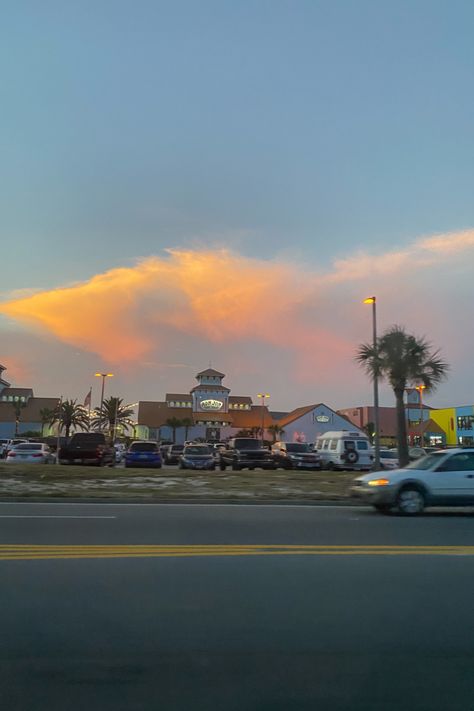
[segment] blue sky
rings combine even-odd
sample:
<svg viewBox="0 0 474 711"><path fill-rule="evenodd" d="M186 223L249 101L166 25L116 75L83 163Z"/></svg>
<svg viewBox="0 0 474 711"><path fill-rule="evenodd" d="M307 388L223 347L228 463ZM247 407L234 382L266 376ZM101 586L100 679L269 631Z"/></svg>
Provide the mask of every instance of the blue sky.
<svg viewBox="0 0 474 711"><path fill-rule="evenodd" d="M2 108L0 115L0 213L3 256L13 268L2 271L2 294L21 288L54 288L177 246L199 249L219 244L257 258L291 258L318 268L363 249L380 253L408 244L420 236L468 229L474 225L474 94L472 90L474 5L468 1L292 1L100 2L18 2L4 8L0 33Z"/></svg>

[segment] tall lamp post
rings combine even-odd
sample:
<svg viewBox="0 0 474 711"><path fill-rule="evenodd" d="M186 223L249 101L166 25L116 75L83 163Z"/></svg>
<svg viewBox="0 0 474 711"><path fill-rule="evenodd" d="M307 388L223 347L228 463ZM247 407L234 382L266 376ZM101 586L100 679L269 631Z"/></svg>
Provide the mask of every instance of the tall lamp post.
<svg viewBox="0 0 474 711"><path fill-rule="evenodd" d="M265 399L269 398L271 396L267 393L259 393L257 397L261 399L261 411L262 415L261 420L261 436L262 446L264 442L265 418Z"/></svg>
<svg viewBox="0 0 474 711"><path fill-rule="evenodd" d="M112 377L115 375L111 373L95 373L95 377L101 377L102 379L101 395L100 408L100 412L99 425L101 430L102 428L102 419L103 411L102 413L104 397L105 379L108 377Z"/></svg>
<svg viewBox="0 0 474 711"><path fill-rule="evenodd" d="M380 469L380 446L379 417L379 405L378 382L378 376L377 372L374 372L373 381L373 395L374 417L374 430L375 466L376 470ZM365 299L363 303L372 305L373 346L374 354L377 357L377 331L376 308L376 296L372 296Z"/></svg>
<svg viewBox="0 0 474 711"><path fill-rule="evenodd" d="M420 437L421 447L425 446L424 445L424 436L423 429L424 419L423 414L424 416L423 403L423 390L426 389L426 385L420 383L415 389L419 392L420 410Z"/></svg>

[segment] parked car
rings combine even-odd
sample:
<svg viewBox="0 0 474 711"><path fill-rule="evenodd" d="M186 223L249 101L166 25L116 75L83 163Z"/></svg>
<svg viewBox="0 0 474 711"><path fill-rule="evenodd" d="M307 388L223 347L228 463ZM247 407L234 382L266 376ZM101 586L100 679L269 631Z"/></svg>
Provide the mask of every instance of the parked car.
<svg viewBox="0 0 474 711"><path fill-rule="evenodd" d="M253 438L231 438L225 448L220 450L219 455L219 466L221 471L224 471L229 464L233 470L237 471L246 468L252 470L256 468L271 469L275 469L275 463L270 450L263 446L261 440Z"/></svg>
<svg viewBox="0 0 474 711"><path fill-rule="evenodd" d="M274 461L277 467L281 467L285 469L298 469L321 470L321 462L319 454L311 450L309 444L294 442L289 443L280 441L272 444L272 453Z"/></svg>
<svg viewBox="0 0 474 711"><path fill-rule="evenodd" d="M116 463L121 463L125 457L126 450L126 446L124 444L120 443L116 443L114 444L115 454L115 459Z"/></svg>
<svg viewBox="0 0 474 711"><path fill-rule="evenodd" d="M474 506L474 448L454 448L456 449L438 451L410 463L405 467L382 473L372 473L357 477L351 489L352 495L371 504L380 512L388 512L394 508L406 515L420 514L427 506Z"/></svg>
<svg viewBox="0 0 474 711"><path fill-rule="evenodd" d="M102 433L76 433L72 437L69 443L60 447L58 456L61 464L92 464L98 466L115 466L115 450L113 446L108 444L104 434Z"/></svg>
<svg viewBox="0 0 474 711"><path fill-rule="evenodd" d="M173 444L169 446L165 453L165 464L177 464L182 453L184 449L184 445Z"/></svg>
<svg viewBox="0 0 474 711"><path fill-rule="evenodd" d="M7 464L23 463L40 464L55 463L55 457L51 452L49 446L43 443L20 443L8 450L6 461Z"/></svg>
<svg viewBox="0 0 474 711"><path fill-rule="evenodd" d="M204 444L186 445L179 459L179 469L203 469L214 470L216 465L215 459L212 450L212 448Z"/></svg>
<svg viewBox="0 0 474 711"><path fill-rule="evenodd" d="M399 463L398 452L395 450L390 450L380 449L380 463L381 469L387 470L398 469L399 467Z"/></svg>
<svg viewBox="0 0 474 711"><path fill-rule="evenodd" d="M373 449L367 436L360 432L356 431L340 430L342 431L330 431L325 433L318 438L316 442L317 450L321 458L321 466L324 468L338 470L354 470L369 471L373 465L374 456Z"/></svg>
<svg viewBox="0 0 474 711"><path fill-rule="evenodd" d="M161 468L162 464L162 460L158 444L156 442L144 441L136 441L131 443L125 455L125 467L148 467Z"/></svg>
<svg viewBox="0 0 474 711"><path fill-rule="evenodd" d="M17 438L13 439L9 438L10 439L4 439L0 440L1 456L4 458L6 458L8 451L19 444L28 443L28 440L23 438Z"/></svg>

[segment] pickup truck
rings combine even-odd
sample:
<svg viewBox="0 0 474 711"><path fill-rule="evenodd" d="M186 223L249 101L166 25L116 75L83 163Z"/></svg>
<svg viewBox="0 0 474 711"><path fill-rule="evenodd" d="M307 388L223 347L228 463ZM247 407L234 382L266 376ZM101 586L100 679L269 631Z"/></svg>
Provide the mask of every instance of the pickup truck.
<svg viewBox="0 0 474 711"><path fill-rule="evenodd" d="M237 471L246 468L252 470L256 468L275 469L275 463L271 452L265 448L260 440L253 438L234 438L229 440L225 448L219 451L219 469L224 472L227 466L231 466L232 470Z"/></svg>
<svg viewBox="0 0 474 711"><path fill-rule="evenodd" d="M107 443L105 435L101 433L78 433L73 435L69 443L60 447L59 452L59 462L62 464L92 464L98 466L114 466L115 462L115 448Z"/></svg>

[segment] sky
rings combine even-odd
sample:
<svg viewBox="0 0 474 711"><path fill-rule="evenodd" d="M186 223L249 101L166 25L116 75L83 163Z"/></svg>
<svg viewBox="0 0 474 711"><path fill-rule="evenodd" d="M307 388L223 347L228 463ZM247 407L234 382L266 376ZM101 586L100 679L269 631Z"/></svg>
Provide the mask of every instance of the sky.
<svg viewBox="0 0 474 711"><path fill-rule="evenodd" d="M353 359L358 344L371 339L371 309L361 303L365 296L377 294L379 332L396 323L431 341L451 365L449 378L426 402L435 406L473 403L472 360L474 337L470 322L474 277L474 94L472 90L474 5L468 1L282 0L171 2L132 1L30 2L18 0L4 8L0 30L0 156L0 233L2 264L0 291L0 359L12 384L34 388L36 395L84 398L92 384L95 402L100 397L96 370L115 373L106 388L129 401L163 399L165 392L189 392L197 372L210 365L227 374L226 382L234 394L270 393L272 408L282 410L322 401L335 408L371 403L371 385ZM381 404L392 405L392 394L383 386Z"/></svg>

